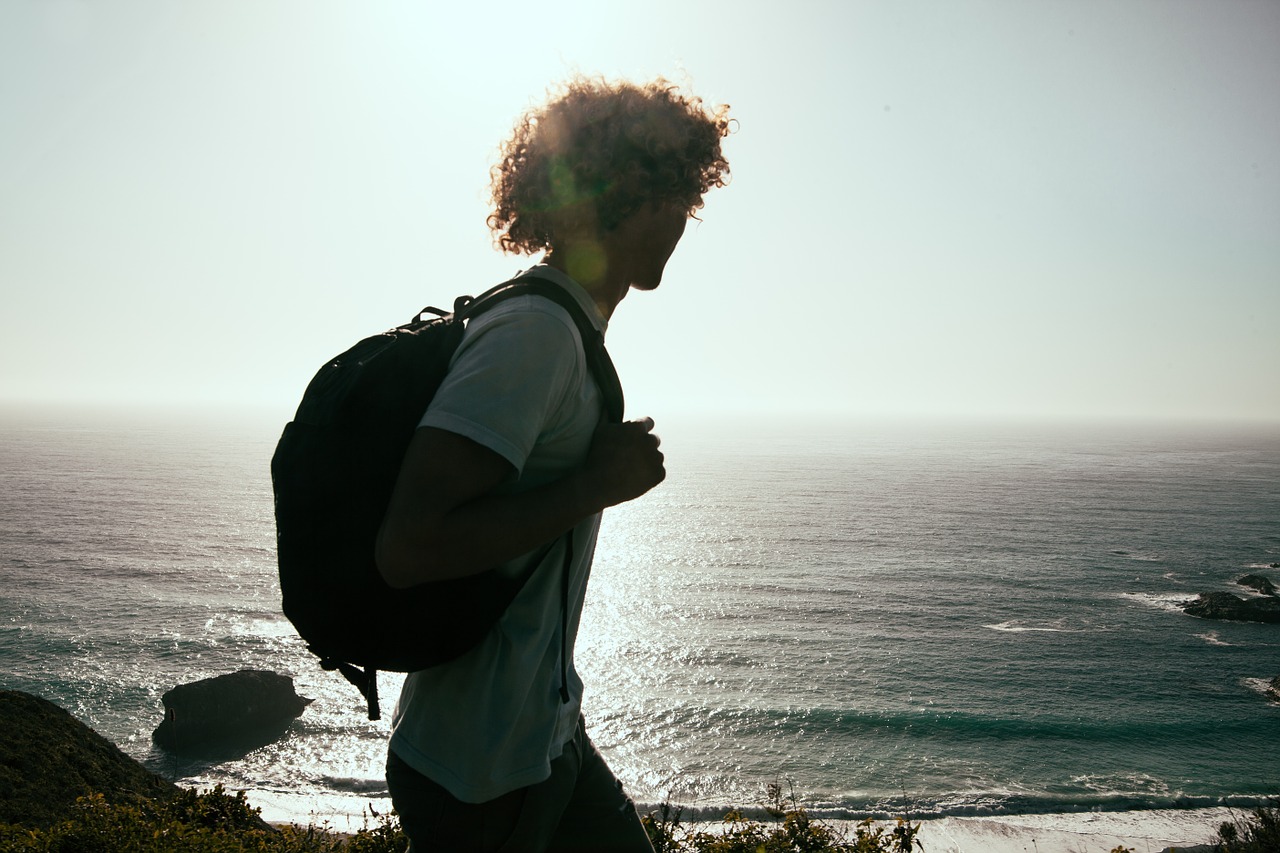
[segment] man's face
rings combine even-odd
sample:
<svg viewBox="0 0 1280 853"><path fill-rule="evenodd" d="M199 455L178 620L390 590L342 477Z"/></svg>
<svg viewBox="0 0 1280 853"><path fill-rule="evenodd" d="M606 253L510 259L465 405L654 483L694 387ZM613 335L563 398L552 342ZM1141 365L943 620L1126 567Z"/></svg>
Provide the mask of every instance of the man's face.
<svg viewBox="0 0 1280 853"><path fill-rule="evenodd" d="M641 290L653 290L660 284L667 263L683 235L688 219L687 211L678 204L651 204L646 205L619 225L615 232L631 273L631 287Z"/></svg>

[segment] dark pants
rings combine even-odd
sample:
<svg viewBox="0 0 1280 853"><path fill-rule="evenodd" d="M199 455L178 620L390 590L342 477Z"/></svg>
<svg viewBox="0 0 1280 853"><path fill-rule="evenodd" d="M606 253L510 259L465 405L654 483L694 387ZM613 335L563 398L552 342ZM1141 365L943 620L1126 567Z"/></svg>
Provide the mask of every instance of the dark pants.
<svg viewBox="0 0 1280 853"><path fill-rule="evenodd" d="M550 779L480 804L463 803L390 752L387 767L387 779L394 806L410 840L409 853L521 853L587 851L626 853L654 853L632 803L588 737L581 719L576 733L552 765Z"/></svg>

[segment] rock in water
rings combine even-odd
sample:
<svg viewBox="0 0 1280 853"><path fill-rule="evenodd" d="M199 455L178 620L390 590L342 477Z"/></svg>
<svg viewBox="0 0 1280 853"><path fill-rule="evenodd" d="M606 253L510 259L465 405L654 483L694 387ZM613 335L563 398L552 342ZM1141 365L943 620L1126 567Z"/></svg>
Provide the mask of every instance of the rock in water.
<svg viewBox="0 0 1280 853"><path fill-rule="evenodd" d="M122 803L146 799L166 798L177 794L180 789L146 769L60 707L44 699L23 692L0 690L0 823L18 823L44 829L65 818L76 799L91 791L102 794L110 802Z"/></svg>
<svg viewBox="0 0 1280 853"><path fill-rule="evenodd" d="M1265 595L1277 597L1277 590L1273 583L1267 578L1256 574L1249 574L1239 578L1235 583L1253 589Z"/></svg>
<svg viewBox="0 0 1280 853"><path fill-rule="evenodd" d="M1242 621L1280 623L1280 598L1263 598L1245 599L1227 592L1209 592L1199 594L1198 598L1183 605L1184 613L1203 618Z"/></svg>
<svg viewBox="0 0 1280 853"><path fill-rule="evenodd" d="M213 758L233 756L270 743L279 738L312 700L297 695L291 677L264 670L241 670L237 672L177 686L161 696L166 716L153 733L153 740L163 748L176 753Z"/></svg>

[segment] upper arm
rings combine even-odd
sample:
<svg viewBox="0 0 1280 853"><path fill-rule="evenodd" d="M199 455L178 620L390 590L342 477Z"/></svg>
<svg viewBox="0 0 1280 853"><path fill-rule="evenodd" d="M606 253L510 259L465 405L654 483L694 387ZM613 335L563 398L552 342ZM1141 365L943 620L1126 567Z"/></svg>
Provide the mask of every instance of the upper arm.
<svg viewBox="0 0 1280 853"><path fill-rule="evenodd" d="M433 562L475 551L476 539L488 539L501 532L460 522L455 510L489 494L507 480L519 476L536 442L559 413L567 390L582 367L576 332L568 319L541 311L517 311L516 299L472 321L444 381L435 394L407 450L377 539L376 560L384 579L393 586L407 586L433 577Z"/></svg>
<svg viewBox="0 0 1280 853"><path fill-rule="evenodd" d="M563 416L568 393L581 384L585 365L575 330L567 316L521 309L520 300L513 300L474 320L447 374L420 423L424 427L433 427L468 438L502 456L520 473L537 443Z"/></svg>
<svg viewBox="0 0 1280 853"><path fill-rule="evenodd" d="M411 585L412 580L405 576L429 554L429 542L440 534L447 514L458 507L488 494L514 473L512 464L496 452L466 437L433 427L422 427L416 431L405 455L377 540L377 563L384 578L393 586Z"/></svg>

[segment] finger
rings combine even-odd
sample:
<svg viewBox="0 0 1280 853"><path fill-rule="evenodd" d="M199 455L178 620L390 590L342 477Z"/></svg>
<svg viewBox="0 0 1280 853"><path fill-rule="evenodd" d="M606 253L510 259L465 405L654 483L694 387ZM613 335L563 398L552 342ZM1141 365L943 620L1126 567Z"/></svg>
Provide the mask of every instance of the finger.
<svg viewBox="0 0 1280 853"><path fill-rule="evenodd" d="M648 417L640 418L630 422L633 423L641 427L645 432L651 432L654 428L655 424L652 418Z"/></svg>

